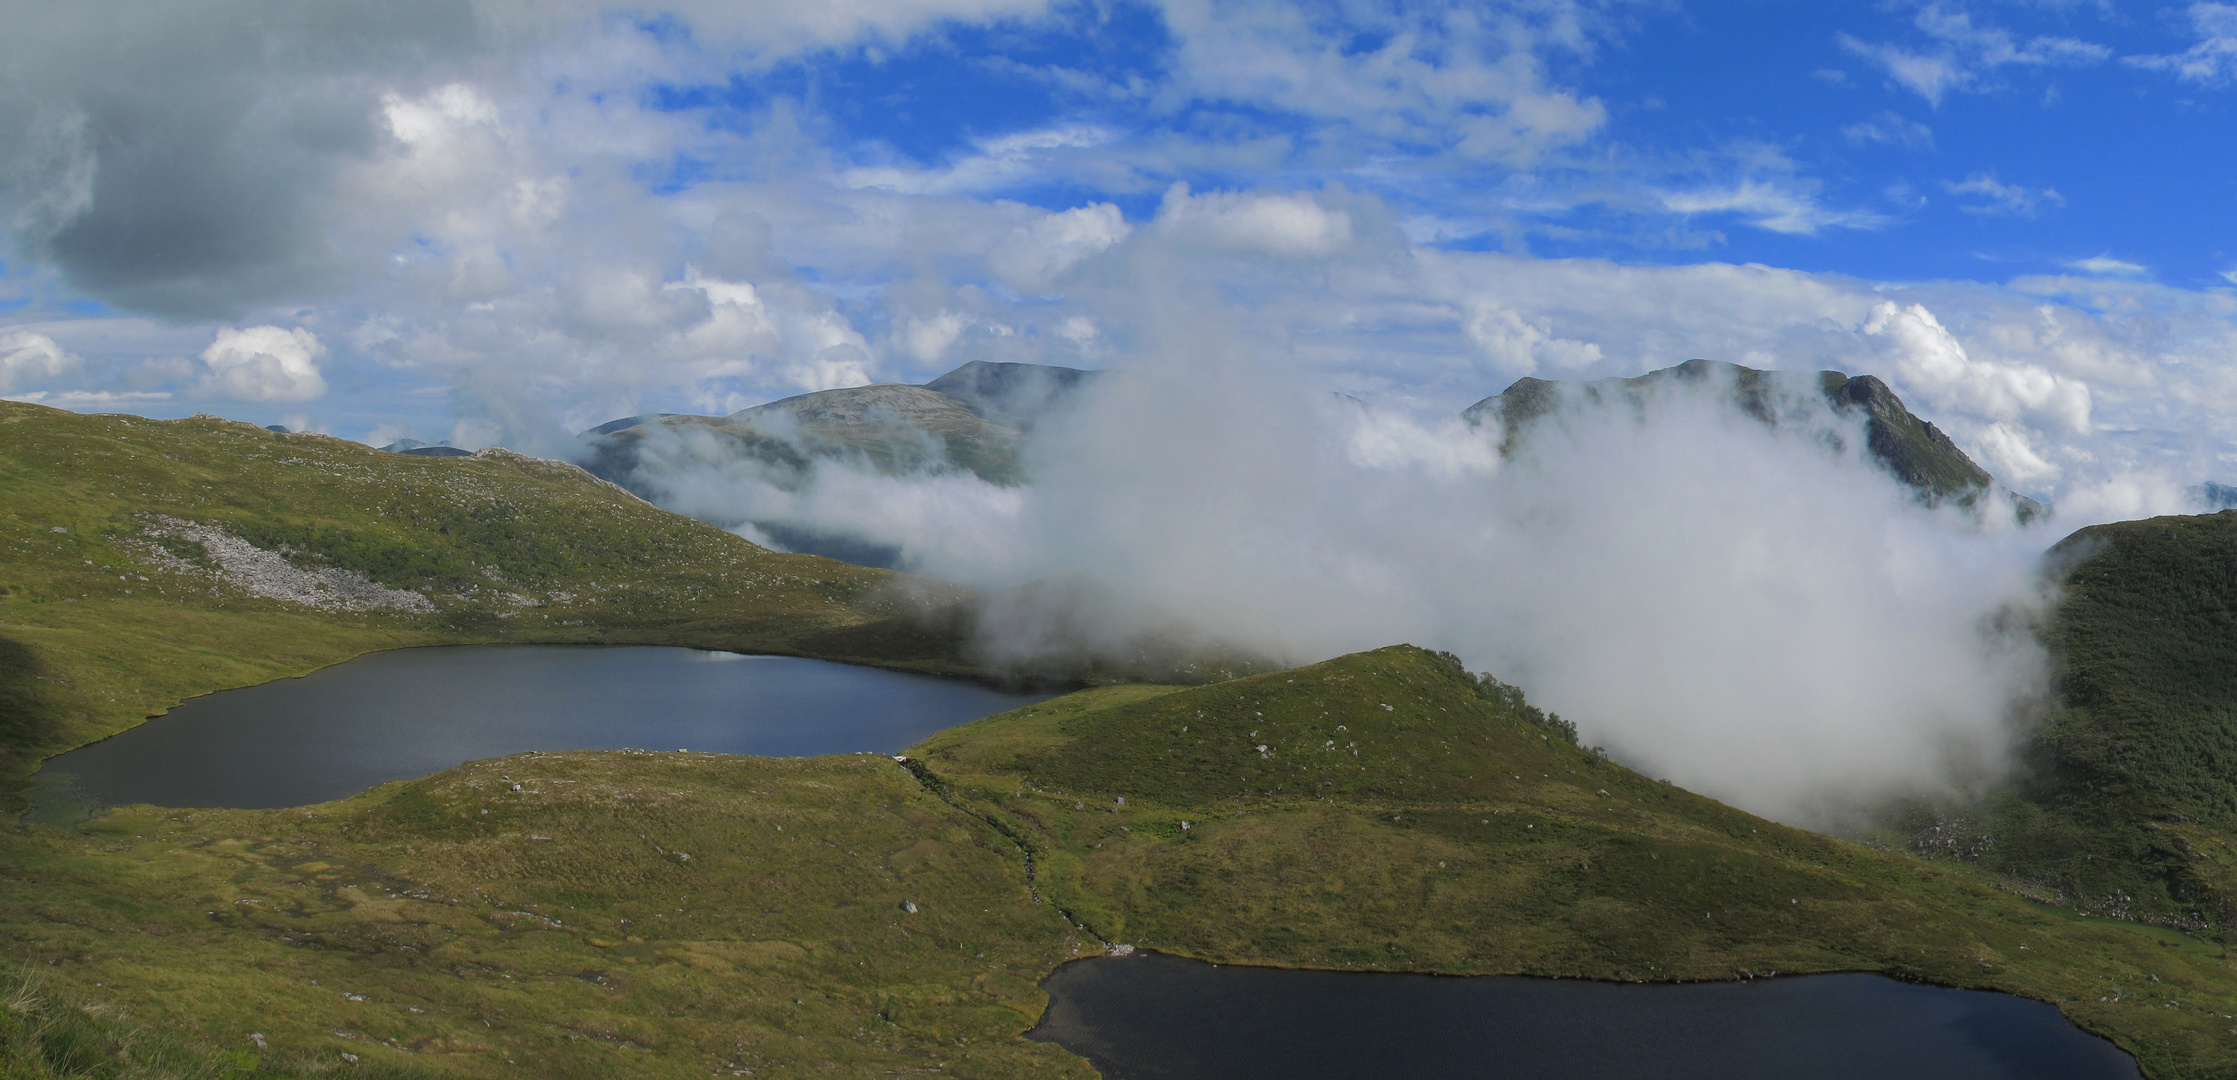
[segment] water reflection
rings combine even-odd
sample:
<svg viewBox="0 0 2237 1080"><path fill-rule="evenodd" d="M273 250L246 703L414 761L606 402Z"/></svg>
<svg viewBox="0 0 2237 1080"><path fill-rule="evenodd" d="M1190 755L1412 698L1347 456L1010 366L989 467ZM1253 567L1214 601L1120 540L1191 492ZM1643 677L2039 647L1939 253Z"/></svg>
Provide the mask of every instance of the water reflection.
<svg viewBox="0 0 2237 1080"><path fill-rule="evenodd" d="M1920 986L1859 974L1790 977L1741 983L1639 985L1504 977L1461 978L1220 966L1154 954L1071 962L1046 980L1050 1009L1030 1037L1055 1042L1089 1059L1109 1080L1219 1080L1399 1077L1480 1078L1624 1078L1935 1080L2137 1080L2135 1060L2109 1043L2076 1029L2048 1004L2000 994Z"/></svg>
<svg viewBox="0 0 2237 1080"><path fill-rule="evenodd" d="M95 804L254 808L300 805L342 797L389 780L425 775L470 760L524 751L607 748L681 749L776 756L803 756L860 751L894 752L955 724L1045 699L1049 695L1004 693L978 684L804 659L731 654L679 648L502 645L409 649L372 654L307 675L194 699L135 729L51 759L40 773L33 820L66 821Z"/></svg>

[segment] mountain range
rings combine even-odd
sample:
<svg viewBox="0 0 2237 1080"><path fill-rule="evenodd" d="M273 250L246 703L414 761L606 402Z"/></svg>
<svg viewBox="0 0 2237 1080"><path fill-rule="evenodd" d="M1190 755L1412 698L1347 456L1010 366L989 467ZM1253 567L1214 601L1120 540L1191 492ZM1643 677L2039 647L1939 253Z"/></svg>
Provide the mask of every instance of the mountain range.
<svg viewBox="0 0 2237 1080"><path fill-rule="evenodd" d="M889 383L812 392L720 416L650 414L611 421L581 433L588 451L583 465L593 474L649 495L658 494L660 475L695 466L755 462L765 478L783 488L803 484L814 460L849 458L888 476L962 470L993 484L1011 486L1024 482L1018 453L1025 432L1062 407L1103 373L1055 366L972 361L923 385Z"/></svg>
<svg viewBox="0 0 2237 1080"><path fill-rule="evenodd" d="M723 416L653 413L616 419L581 432L584 468L662 506L681 507L677 484L702 475L735 476L743 468L754 480L790 492L806 488L819 462L843 461L888 477L966 474L1003 487L1027 483L1021 452L1026 436L1039 424L1060 422L1081 393L1114 373L1033 364L972 361L923 385L877 384L797 395ZM1934 425L1912 414L1881 379L1832 371L1796 375L1698 359L1640 376L1571 384L1526 377L1468 407L1461 416L1472 425L1498 424L1503 455L1523 451L1533 430L1556 419L1564 404L1643 408L1655 393L1677 387L1712 389L1741 412L1771 426L1795 419L1794 408L1806 395L1823 401L1838 416L1861 418L1869 456L1927 504L1979 508L1985 499L2006 499L2022 524L2048 512L2040 503L2002 488ZM901 553L891 546L778 521L707 518L724 528L749 524L788 548L891 568ZM441 454L446 448L414 448L404 452Z"/></svg>

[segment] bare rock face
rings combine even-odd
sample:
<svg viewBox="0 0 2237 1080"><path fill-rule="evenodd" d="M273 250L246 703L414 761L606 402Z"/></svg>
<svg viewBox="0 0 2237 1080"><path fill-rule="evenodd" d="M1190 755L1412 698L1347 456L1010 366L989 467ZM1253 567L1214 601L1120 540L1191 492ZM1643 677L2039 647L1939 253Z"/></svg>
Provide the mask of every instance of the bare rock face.
<svg viewBox="0 0 2237 1080"><path fill-rule="evenodd" d="M338 568L305 569L289 562L281 553L260 548L216 526L163 515L151 515L144 531L151 536L194 543L207 553L213 568L185 560L151 541L140 548L140 557L159 568L177 574L214 577L221 583L249 594L331 612L391 609L414 612L434 612L435 606L420 593L387 588L354 572Z"/></svg>

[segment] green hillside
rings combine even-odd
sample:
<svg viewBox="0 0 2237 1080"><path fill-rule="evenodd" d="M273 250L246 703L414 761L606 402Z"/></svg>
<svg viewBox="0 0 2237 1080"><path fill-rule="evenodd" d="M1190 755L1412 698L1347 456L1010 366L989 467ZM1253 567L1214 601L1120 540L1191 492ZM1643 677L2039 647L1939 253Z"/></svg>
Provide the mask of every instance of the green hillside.
<svg viewBox="0 0 2237 1080"><path fill-rule="evenodd" d="M802 639L967 596L961 589L813 557L774 554L721 530L656 508L574 467L497 451L459 459L391 454L316 434L284 434L212 417L160 422L125 416L89 416L0 401L0 657L0 797L9 797L40 758L124 729L188 696L307 671L372 649L466 641L635 641L828 656Z"/></svg>
<svg viewBox="0 0 2237 1080"><path fill-rule="evenodd" d="M2221 1076L2237 1068L2237 1045L2216 1013L2237 1000L2218 945L2162 930L2079 916L1992 888L1968 872L1780 826L1625 769L1572 742L1562 722L1529 706L1513 688L1468 674L1446 656L1397 646L1284 672L1191 689L1120 687L1092 691L967 725L928 740L916 753L955 799L1021 835L1036 849L1041 893L1106 939L1223 962L1462 973L1508 972L1624 980L1721 979L1778 972L1865 970L1947 985L2000 989L2053 1002L2078 1022L2139 1052L2152 1076ZM2144 1008L2123 999L2133 982L2183 987Z"/></svg>
<svg viewBox="0 0 2237 1080"><path fill-rule="evenodd" d="M2046 896L2097 911L2225 932L2237 922L2237 629L2237 511L2202 516L2160 518L2088 527L2061 542L2048 556L2063 591L2054 618L2043 633L2055 659L2056 701L2025 749L2025 768L2015 785L1981 807L1922 811L1906 824L1915 848L1966 858Z"/></svg>
<svg viewBox="0 0 2237 1080"><path fill-rule="evenodd" d="M2138 1053L2154 1078L2226 1076L2237 1064L2224 1013L2237 1013L2237 988L2218 945L2169 931L2077 915L1990 888L1969 872L1781 827L1607 763L1508 689L1419 649L1396 647L1207 687L1100 687L942 733L905 764L872 754L798 760L636 752L512 755L312 808L263 811L124 809L73 831L39 827L1 841L15 889L0 895L0 949L31 961L58 1000L100 1003L187 1045L243 1054L256 1034L270 1075L319 1071L343 1060L432 1076L950 1075L1091 1076L1075 1057L1021 1037L1046 1005L1036 982L1061 962L1120 942L1215 960L1334 968L1663 980L1860 970L2039 997Z"/></svg>

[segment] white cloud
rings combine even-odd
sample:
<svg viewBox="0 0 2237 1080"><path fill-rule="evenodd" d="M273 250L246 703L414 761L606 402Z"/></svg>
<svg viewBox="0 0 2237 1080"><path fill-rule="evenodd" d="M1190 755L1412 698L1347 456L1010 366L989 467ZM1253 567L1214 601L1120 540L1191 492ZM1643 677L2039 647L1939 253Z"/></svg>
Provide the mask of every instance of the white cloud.
<svg viewBox="0 0 2237 1080"><path fill-rule="evenodd" d="M1884 216L1861 210L1837 210L1821 206L1811 193L1793 185L1749 178L1728 186L1660 193L1659 198L1664 209L1684 215L1736 214L1755 227L1785 234L1812 235L1828 228L1872 229L1886 224Z"/></svg>
<svg viewBox="0 0 2237 1080"><path fill-rule="evenodd" d="M2070 268L2093 274L2113 276L2139 276L2147 273L2148 268L2142 265L2113 258L2108 255L2101 254L2096 256L2071 261L2067 263Z"/></svg>
<svg viewBox="0 0 2237 1080"><path fill-rule="evenodd" d="M2186 11L2199 40L2184 52L2164 55L2144 55L2125 57L2124 62L2138 67L2172 72L2184 80L2207 85L2220 84L2237 74L2237 5L2199 1L2190 5Z"/></svg>
<svg viewBox="0 0 2237 1080"><path fill-rule="evenodd" d="M905 318L897 333L902 350L911 358L925 364L938 363L971 324L964 317L950 311L942 311L930 317L912 316Z"/></svg>
<svg viewBox="0 0 2237 1080"><path fill-rule="evenodd" d="M1884 301L1876 306L1861 327L1862 333L1887 340L1892 374L1901 384L1924 392L1928 410L1952 409L2002 426L2024 420L2051 427L2065 435L2086 436L2090 431L2091 394L2085 382L2055 374L2037 365L1976 361L1924 305ZM2011 449L2013 461L2026 461L2029 472L2048 474L2050 467L2016 455L2026 439L2017 427L2004 426L1994 437L1993 444Z"/></svg>
<svg viewBox="0 0 2237 1080"><path fill-rule="evenodd" d="M10 395L4 399L78 411L118 409L141 409L173 400L172 393L159 391L101 391L68 390L64 391L36 391L18 395Z"/></svg>
<svg viewBox="0 0 2237 1080"><path fill-rule="evenodd" d="M1875 117L1845 126L1841 130L1844 136L1852 142L1860 144L1872 143L1897 146L1907 149L1931 149L1934 144L1932 131L1928 126L1908 120L1893 111L1884 111Z"/></svg>
<svg viewBox="0 0 2237 1080"><path fill-rule="evenodd" d="M995 275L1022 291L1037 292L1047 289L1061 273L1084 259L1097 255L1126 239L1133 231L1116 205L1097 203L1043 216L1017 228L990 252L990 268Z"/></svg>
<svg viewBox="0 0 2237 1080"><path fill-rule="evenodd" d="M1493 160L1523 168L1531 165L1549 149L1565 147L1583 142L1606 124L1607 110L1597 98L1580 100L1568 93L1529 93L1516 96L1504 112L1494 116L1476 116L1459 122L1463 134L1456 148L1464 156Z"/></svg>
<svg viewBox="0 0 2237 1080"><path fill-rule="evenodd" d="M2021 41L2002 28L1975 24L1969 12L1945 10L1939 3L1923 5L1913 23L1932 43L1920 49L1888 43L1867 42L1845 33L1836 38L1844 49L1884 69L1894 82L1916 93L1936 108L1948 92L1992 89L1989 75L2005 66L2038 67L2074 67L2100 63L2112 56L2108 47L2068 37L2038 36Z"/></svg>
<svg viewBox="0 0 2237 1080"><path fill-rule="evenodd" d="M1068 126L1015 133L977 141L976 152L942 168L928 169L900 166L855 167L842 174L842 182L854 188L880 188L911 195L943 195L997 190L1046 173L1070 153L1109 145L1115 137L1112 132L1093 126Z"/></svg>
<svg viewBox="0 0 2237 1080"><path fill-rule="evenodd" d="M1989 173L1973 173L1961 182L1943 182L1943 188L1951 194L1977 196L1986 201L1960 207L1968 213L2033 217L2047 207L2064 206L2065 198L2053 188L2031 189L2020 185L2004 183Z"/></svg>
<svg viewBox="0 0 2237 1080"><path fill-rule="evenodd" d="M0 393L17 393L34 389L74 372L82 366L82 360L47 335L20 329L0 329Z"/></svg>
<svg viewBox="0 0 2237 1080"><path fill-rule="evenodd" d="M199 355L208 372L203 384L204 391L241 401L268 402L292 402L316 399L328 391L318 363L327 354L324 346L312 332L302 328L288 329L268 325L219 331L214 341Z"/></svg>
<svg viewBox="0 0 2237 1080"><path fill-rule="evenodd" d="M1525 376L1544 373L1556 378L1593 367L1604 358L1599 345L1554 335L1547 319L1527 320L1512 309L1486 304L1478 308L1464 323L1467 335L1501 375Z"/></svg>
<svg viewBox="0 0 2237 1080"><path fill-rule="evenodd" d="M496 107L472 86L464 83L452 83L433 90L417 100L409 100L393 92L382 96L382 113L389 129L397 139L416 150L439 147L455 139L461 129L479 125L494 125L498 119Z"/></svg>
<svg viewBox="0 0 2237 1080"><path fill-rule="evenodd" d="M1351 138L1386 144L1429 145L1521 167L1588 139L1603 127L1608 113L1600 100L1550 82L1547 55L1590 55L1593 14L1580 5L1557 3L1440 9L1395 5L1314 9L1272 0L1165 0L1163 14L1178 44L1175 84L1164 96L1173 105L1188 99L1272 109L1337 125ZM1347 47L1358 40L1379 43L1367 50Z"/></svg>
<svg viewBox="0 0 2237 1080"><path fill-rule="evenodd" d="M1305 193L1257 194L1217 192L1194 196L1186 184L1177 184L1166 193L1157 217L1157 226L1167 234L1186 242L1234 251L1293 257L1325 256L1347 245L1353 240L1353 221L1346 210L1329 208Z"/></svg>

